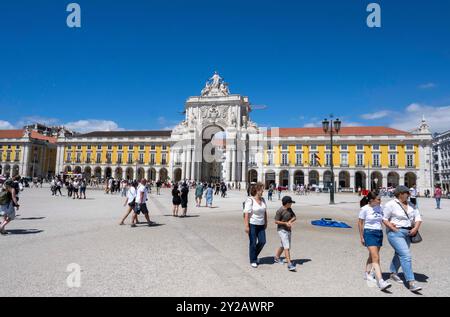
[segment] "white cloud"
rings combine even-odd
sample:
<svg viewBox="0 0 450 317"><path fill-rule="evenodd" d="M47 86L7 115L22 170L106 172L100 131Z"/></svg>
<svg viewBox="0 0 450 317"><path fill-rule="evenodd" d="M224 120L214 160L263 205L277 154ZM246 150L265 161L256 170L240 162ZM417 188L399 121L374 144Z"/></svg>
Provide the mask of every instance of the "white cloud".
<svg viewBox="0 0 450 317"><path fill-rule="evenodd" d="M17 122L16 126L21 127L22 129L23 126L38 123L51 126L52 125L58 125L60 121L61 120L55 119L57 118L52 118L37 116L25 116L27 117L23 117Z"/></svg>
<svg viewBox="0 0 450 317"><path fill-rule="evenodd" d="M450 105L448 106L437 107L413 103L405 108L405 111L397 113L392 116L393 120L391 127L407 131L411 131L419 127L419 126L424 115L426 120L429 125L432 132L442 132L446 131L450 129Z"/></svg>
<svg viewBox="0 0 450 317"><path fill-rule="evenodd" d="M372 120L381 119L386 117L392 112L388 111L384 110L385 111L382 111L371 113L361 115L361 118L367 120Z"/></svg>
<svg viewBox="0 0 450 317"><path fill-rule="evenodd" d="M164 126L167 125L167 121L168 122L166 118L162 116L161 116L157 118L157 121L160 126Z"/></svg>
<svg viewBox="0 0 450 317"><path fill-rule="evenodd" d="M431 82L427 83L426 83L419 85L420 90L421 89L431 89L436 87L436 84Z"/></svg>
<svg viewBox="0 0 450 317"><path fill-rule="evenodd" d="M123 131L124 129L119 127L116 122L107 120L102 120L89 119L85 120L81 120L64 124L65 127L69 129L77 132L84 133L95 131Z"/></svg>
<svg viewBox="0 0 450 317"><path fill-rule="evenodd" d="M344 127L357 127L362 126L364 125L358 122L353 122L349 121L351 122L343 122L342 125Z"/></svg>
<svg viewBox="0 0 450 317"><path fill-rule="evenodd" d="M305 124L304 127L307 128L312 128L321 126L319 124L319 123L310 122L310 123Z"/></svg>
<svg viewBox="0 0 450 317"><path fill-rule="evenodd" d="M0 120L0 130L6 130L15 129L15 126L10 123L11 122Z"/></svg>

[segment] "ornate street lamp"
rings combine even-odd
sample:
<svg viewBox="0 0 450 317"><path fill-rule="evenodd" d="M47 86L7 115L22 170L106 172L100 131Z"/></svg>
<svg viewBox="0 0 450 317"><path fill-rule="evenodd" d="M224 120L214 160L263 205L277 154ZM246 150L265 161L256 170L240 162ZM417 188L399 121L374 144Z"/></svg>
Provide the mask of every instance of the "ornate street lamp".
<svg viewBox="0 0 450 317"><path fill-rule="evenodd" d="M330 134L331 156L330 164L331 170L331 178L330 199L330 205L334 205L335 204L334 197L335 186L334 185L335 180L334 178L333 149L333 134L338 134L341 128L341 120L337 119L333 121L333 117L332 113L330 116L330 120L326 119L322 122L324 132Z"/></svg>

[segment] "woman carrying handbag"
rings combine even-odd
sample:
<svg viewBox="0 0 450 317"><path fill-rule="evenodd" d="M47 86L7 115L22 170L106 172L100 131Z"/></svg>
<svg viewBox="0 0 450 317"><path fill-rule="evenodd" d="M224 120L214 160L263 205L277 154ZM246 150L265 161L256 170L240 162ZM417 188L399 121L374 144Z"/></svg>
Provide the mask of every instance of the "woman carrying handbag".
<svg viewBox="0 0 450 317"><path fill-rule="evenodd" d="M419 292L422 288L416 283L412 265L412 259L410 249L410 243L417 243L421 241L421 237L419 233L419 229L422 223L422 219L419 211L415 206L408 202L410 192L408 187L404 186L398 186L394 192L395 199L387 203L384 208L383 222L387 228L387 232L388 240L395 252L390 268L391 273L390 278L397 283L404 283L397 274L400 267L401 266L407 282L409 290L413 292Z"/></svg>

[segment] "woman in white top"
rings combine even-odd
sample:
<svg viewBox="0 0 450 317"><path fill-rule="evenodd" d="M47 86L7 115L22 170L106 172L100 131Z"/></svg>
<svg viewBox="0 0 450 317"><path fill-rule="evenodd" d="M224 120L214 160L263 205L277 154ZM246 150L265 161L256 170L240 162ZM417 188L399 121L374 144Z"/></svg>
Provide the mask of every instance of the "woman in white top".
<svg viewBox="0 0 450 317"><path fill-rule="evenodd" d="M267 227L267 206L263 197L264 187L263 183L257 183L256 185L252 185L250 192L251 197L248 198L244 205L244 219L245 231L249 236L249 254L251 266L254 268L258 268L258 256L266 243L266 238L265 231Z"/></svg>
<svg viewBox="0 0 450 317"><path fill-rule="evenodd" d="M137 189L137 182L134 182L130 184L129 183L126 198L124 203L124 207L128 205L128 208L124 216L119 224L120 225L124 225L124 222L129 215L133 210L135 206L137 193L136 187Z"/></svg>
<svg viewBox="0 0 450 317"><path fill-rule="evenodd" d="M391 287L391 284L383 280L380 264L380 255L379 255L383 240L382 222L383 214L383 210L380 204L381 200L379 196L373 192L369 192L368 195L363 198L360 203L361 208L360 212L358 225L360 234L361 244L369 249L369 256L367 261L365 277L367 281L372 281L373 277L371 273L374 270L377 283L381 291L383 291Z"/></svg>
<svg viewBox="0 0 450 317"><path fill-rule="evenodd" d="M408 202L410 193L408 187L404 186L398 186L394 192L396 198L385 205L384 212L383 221L387 229L388 241L394 249L395 253L390 267L391 279L398 283L404 283L397 274L400 267L401 266L407 282L408 282L410 291L415 292L420 291L422 288L415 283L415 278L412 267L412 261L410 249L411 238L417 234L422 222L422 219L419 210L412 204Z"/></svg>

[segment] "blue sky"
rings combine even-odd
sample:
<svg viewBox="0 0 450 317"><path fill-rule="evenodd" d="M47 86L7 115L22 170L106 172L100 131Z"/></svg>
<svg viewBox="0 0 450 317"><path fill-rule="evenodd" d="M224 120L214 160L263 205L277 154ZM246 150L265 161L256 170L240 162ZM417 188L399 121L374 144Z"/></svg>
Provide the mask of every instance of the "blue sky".
<svg viewBox="0 0 450 317"><path fill-rule="evenodd" d="M263 126L298 127L317 125L326 114L333 113L342 118L345 125L384 125L410 130L418 125L424 113L434 131L450 130L450 0L411 1L400 0L378 1L348 0L336 1L237 1L205 1L79 0L82 12L82 29L71 29L66 26L66 5L72 1L52 0L3 0L0 6L0 128L12 128L37 120L55 124L64 124L82 131L101 129L118 129L137 130L170 128L184 118L180 113L187 97L199 94L207 79L217 70L229 84L231 92L249 96L254 105L268 105L267 109L253 112L252 119ZM380 3L382 10L382 29L369 29L366 24L366 7L371 2Z"/></svg>

